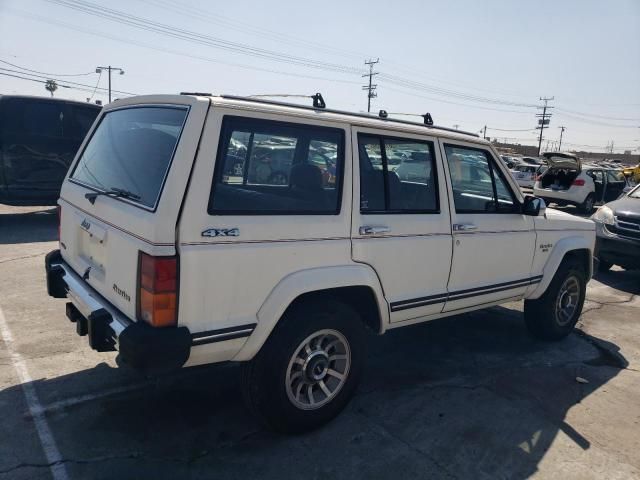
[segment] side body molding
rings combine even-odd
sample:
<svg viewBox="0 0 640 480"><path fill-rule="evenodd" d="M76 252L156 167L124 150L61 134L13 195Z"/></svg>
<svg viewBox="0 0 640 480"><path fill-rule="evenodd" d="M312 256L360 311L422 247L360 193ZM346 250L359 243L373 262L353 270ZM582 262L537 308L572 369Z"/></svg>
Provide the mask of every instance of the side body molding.
<svg viewBox="0 0 640 480"><path fill-rule="evenodd" d="M381 320L381 334L389 323L389 307L386 301L378 277L370 266L362 265L343 265L339 266L313 268L300 271L290 274L282 279L271 292L257 313L257 326L242 348L232 360L237 361L243 361L250 360L260 349L290 304L302 294L322 290L343 287L361 286L370 287L375 295Z"/></svg>
<svg viewBox="0 0 640 480"><path fill-rule="evenodd" d="M574 236L566 237L560 240L555 244L551 253L542 271L543 277L540 283L532 287L525 295L525 299L535 299L540 297L547 289L566 253L573 250L580 250L585 249L589 251L588 274L588 280L593 276L593 254L595 238L591 240L582 235L576 235Z"/></svg>

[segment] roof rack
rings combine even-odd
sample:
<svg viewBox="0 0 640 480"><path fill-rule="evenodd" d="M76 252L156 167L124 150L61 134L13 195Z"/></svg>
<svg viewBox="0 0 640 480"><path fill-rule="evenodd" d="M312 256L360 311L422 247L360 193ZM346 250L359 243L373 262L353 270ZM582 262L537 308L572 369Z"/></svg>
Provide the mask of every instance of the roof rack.
<svg viewBox="0 0 640 480"><path fill-rule="evenodd" d="M278 101L264 99L263 96L250 96L220 95L221 98L271 105L283 106L307 110L321 110L326 112L350 116L353 117L369 119L408 125L418 126L466 135L478 138L479 134L434 125L430 114L421 115L424 119L424 123L421 123L398 119L387 118L380 115L361 113L332 109L327 109L321 94L318 93L311 96L296 96L314 99L314 105L310 106ZM277 96L286 96L284 95L265 95L270 97ZM285 95L289 97L292 95Z"/></svg>

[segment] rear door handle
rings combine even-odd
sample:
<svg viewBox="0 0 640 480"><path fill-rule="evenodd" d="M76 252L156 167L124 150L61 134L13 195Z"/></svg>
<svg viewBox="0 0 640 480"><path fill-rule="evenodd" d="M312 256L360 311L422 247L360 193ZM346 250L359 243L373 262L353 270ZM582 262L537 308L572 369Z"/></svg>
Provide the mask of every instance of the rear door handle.
<svg viewBox="0 0 640 480"><path fill-rule="evenodd" d="M453 231L455 232L472 231L477 229L477 226L473 224L467 223L465 224L453 224Z"/></svg>
<svg viewBox="0 0 640 480"><path fill-rule="evenodd" d="M360 235L373 235L385 233L388 233L392 230L387 226L360 226L359 231Z"/></svg>

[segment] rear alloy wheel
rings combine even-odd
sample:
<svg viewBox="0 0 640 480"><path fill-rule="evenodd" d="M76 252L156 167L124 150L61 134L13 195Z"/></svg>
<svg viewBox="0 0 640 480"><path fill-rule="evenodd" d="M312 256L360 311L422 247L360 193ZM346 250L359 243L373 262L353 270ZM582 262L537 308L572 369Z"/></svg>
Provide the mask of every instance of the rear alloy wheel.
<svg viewBox="0 0 640 480"><path fill-rule="evenodd" d="M348 378L351 362L351 354L349 343L341 333L335 330L325 329L312 334L302 341L289 363L285 382L285 386L289 400L298 408L305 410L311 410L319 408L328 403L338 394Z"/></svg>
<svg viewBox="0 0 640 480"><path fill-rule="evenodd" d="M365 330L358 314L350 306L337 302L307 302L291 307L280 321L263 347L253 360L245 365L243 377L243 392L247 405L260 420L273 430L289 433L298 433L318 428L332 419L345 407L355 392L362 370L365 347Z"/></svg>
<svg viewBox="0 0 640 480"><path fill-rule="evenodd" d="M560 340L566 337L573 329L581 313L585 298L586 286L586 274L578 262L573 260L565 260L560 266L544 294L540 298L533 300L525 300L524 316L526 325L529 331L534 337L544 340Z"/></svg>
<svg viewBox="0 0 640 480"><path fill-rule="evenodd" d="M595 202L595 199L593 194L589 194L585 200L580 207L580 210L585 214L590 214L593 210Z"/></svg>

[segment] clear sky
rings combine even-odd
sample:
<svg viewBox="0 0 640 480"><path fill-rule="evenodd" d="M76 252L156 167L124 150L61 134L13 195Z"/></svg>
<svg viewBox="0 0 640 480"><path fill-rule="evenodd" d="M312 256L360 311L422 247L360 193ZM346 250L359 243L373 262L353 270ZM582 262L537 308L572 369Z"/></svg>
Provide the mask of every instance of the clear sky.
<svg viewBox="0 0 640 480"><path fill-rule="evenodd" d="M339 1L305 2L297 0L268 1L138 0L0 0L0 60L19 67L0 62L0 93L48 95L43 84L6 75L12 75L39 80L50 78L87 85L86 91L59 87L55 96L84 100L92 95L94 85L107 88L106 74L68 75L93 72L98 64L122 67L127 73L113 77L113 89L137 94L194 91L248 95L271 93L309 94L321 91L329 107L359 111L366 110L364 62L369 57L381 59L375 67L378 98L373 101L372 110L407 113L431 112L436 124L477 132L487 124L487 135L537 145L535 109L540 96L554 97L550 128L544 132L545 141L558 141L561 126L565 126L562 150L570 148L601 151L613 140L616 152L640 148L640 0L561 0ZM106 100L106 92L98 90L92 98Z"/></svg>

